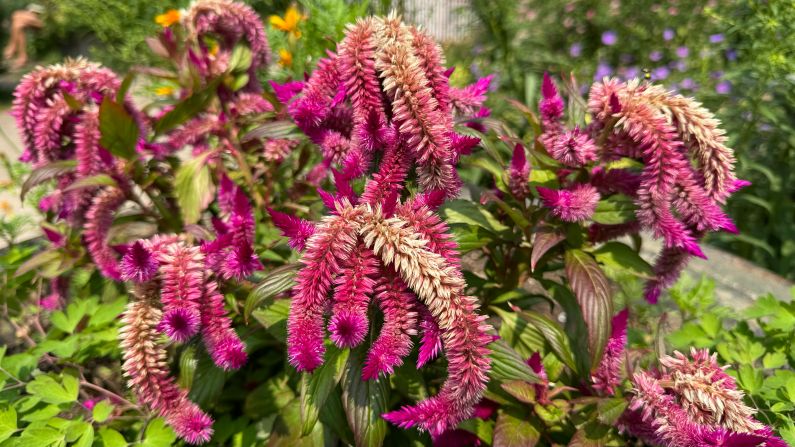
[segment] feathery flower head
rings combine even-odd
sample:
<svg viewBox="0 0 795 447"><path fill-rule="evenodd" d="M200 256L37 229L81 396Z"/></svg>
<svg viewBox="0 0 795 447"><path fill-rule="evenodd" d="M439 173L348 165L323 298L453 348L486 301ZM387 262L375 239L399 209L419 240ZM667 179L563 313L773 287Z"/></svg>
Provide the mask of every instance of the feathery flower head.
<svg viewBox="0 0 795 447"><path fill-rule="evenodd" d="M226 70L230 54L237 44L244 41L248 46L253 56L249 74L254 74L257 69L268 64L270 59L270 50L265 31L260 18L252 8L244 3L231 0L197 0L189 7L182 20L182 24L186 27L190 41L200 45L203 36L213 36L219 39L219 52L212 56L210 72L214 74L220 73ZM253 76L245 90L250 91L257 91L259 87L258 82Z"/></svg>
<svg viewBox="0 0 795 447"><path fill-rule="evenodd" d="M657 375L641 370L632 377L634 395L627 411L619 422L622 427L647 442L665 447L674 447L736 445L764 447L784 445L780 439L773 435L772 430L753 418L755 411L743 403L744 394L737 389L733 380L717 363L715 355L710 355L708 351L692 348L690 359L677 351L673 357L667 356L660 359L663 368Z"/></svg>
<svg viewBox="0 0 795 447"><path fill-rule="evenodd" d="M516 144L513 153L509 170L509 188L511 192L517 199L522 200L530 196L530 189L529 178L531 167L526 157L525 148L520 144Z"/></svg>
<svg viewBox="0 0 795 447"><path fill-rule="evenodd" d="M611 325L611 334L599 365L592 376L593 388L601 392L609 395L613 395L617 386L620 386L622 377L621 370L625 354L627 339L627 325L629 312L626 308L613 317Z"/></svg>
<svg viewBox="0 0 795 447"><path fill-rule="evenodd" d="M579 184L569 189L555 190L542 187L536 187L545 206L550 209L552 214L562 220L569 222L583 221L589 219L593 214L600 197L595 187L588 184Z"/></svg>
<svg viewBox="0 0 795 447"><path fill-rule="evenodd" d="M554 141L551 146L547 148L550 154L554 158L567 166L574 167L581 167L595 160L598 150L594 141L588 134L575 127L572 131L568 131L558 136Z"/></svg>
<svg viewBox="0 0 795 447"><path fill-rule="evenodd" d="M362 19L347 29L345 38L339 43L339 53L321 61L296 100L290 101L289 112L303 132L322 148L325 166L338 165L348 178L368 172L373 152L385 153L377 172L398 184L403 183L410 165L416 164L420 186L424 190L440 190L453 197L461 185L454 168L459 156L473 146L472 140L455 135L453 131L453 113L457 110L463 114L473 113L483 102L490 77L460 91L451 88L443 66L444 60L439 46L425 33L392 17ZM392 163L397 161L386 155L398 151L413 159L404 162L407 168L397 171ZM391 195L394 190L384 190L383 197ZM358 166L351 166L351 160L357 160Z"/></svg>
<svg viewBox="0 0 795 447"><path fill-rule="evenodd" d="M152 253L143 245L141 241L136 241L127 251L122 258L120 266L122 280L142 283L153 279L157 273L159 265Z"/></svg>
<svg viewBox="0 0 795 447"><path fill-rule="evenodd" d="M268 211L272 219L274 225L281 231L284 236L289 238L288 246L299 251L303 251L307 240L311 237L315 230L315 225L310 222L269 208Z"/></svg>

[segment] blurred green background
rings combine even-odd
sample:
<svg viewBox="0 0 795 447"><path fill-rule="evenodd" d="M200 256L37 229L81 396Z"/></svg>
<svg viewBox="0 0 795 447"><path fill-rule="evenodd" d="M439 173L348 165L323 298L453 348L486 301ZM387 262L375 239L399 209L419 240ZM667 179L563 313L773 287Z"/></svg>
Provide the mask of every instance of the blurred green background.
<svg viewBox="0 0 795 447"><path fill-rule="evenodd" d="M280 50L289 52L293 63L273 66L271 79L300 78L341 35L344 25L360 15L398 10L410 21L425 22L432 34L445 37L449 65L455 65L454 82L463 82L488 74L496 74L495 90L489 102L495 117L521 125L502 99L513 98L529 104L535 103L541 74L546 71L563 76L573 75L583 95L591 81L606 76L647 77L685 95L694 96L719 116L737 154L739 176L754 183L731 199L728 206L741 231L739 235L719 234L708 241L791 279L795 277L795 90L795 0L682 0L678 1L620 0L468 0L376 0L368 3L339 0L272 1L250 0L250 4L264 17L281 14L294 3L307 18L300 23L302 38L290 40L286 34L268 27L276 61ZM32 60L44 64L82 53L120 71L136 64L150 63L145 38L159 29L152 17L170 8L187 6L185 0L38 0L46 9L44 30L30 33L29 49ZM30 3L22 0L0 1L0 43L6 43L9 13ZM427 24L430 13L448 19Z"/></svg>

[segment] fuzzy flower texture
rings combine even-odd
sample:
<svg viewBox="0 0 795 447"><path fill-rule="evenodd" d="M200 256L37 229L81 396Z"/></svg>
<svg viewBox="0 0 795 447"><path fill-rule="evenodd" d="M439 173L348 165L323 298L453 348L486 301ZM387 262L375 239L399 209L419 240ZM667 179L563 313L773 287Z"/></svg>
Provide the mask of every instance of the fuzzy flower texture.
<svg viewBox="0 0 795 447"><path fill-rule="evenodd" d="M446 198L455 194L460 184L454 167L459 156L478 142L453 133L453 112L477 114L481 110L488 79L461 90L450 87L438 45L423 32L393 17L364 19L349 27L337 53L324 60L292 101L285 90L297 87L276 85L277 94L290 101L289 110L300 127L322 149L327 161L314 171L322 176L331 165L337 193L320 192L331 213L316 224L271 210L273 221L290 239L290 246L304 250L288 322L288 353L290 363L300 371L313 371L323 363L326 313L330 311L328 329L332 343L347 349L365 343L368 332L377 330L368 317L371 301L383 312L383 323L368 352L361 377L373 381L383 374L392 374L412 350L414 334L420 335L418 368L445 351L450 375L435 397L384 415L386 419L404 428L415 426L436 436L471 415L485 388L489 363L487 344L493 340L476 299L465 295L457 248L444 222L433 212ZM401 200L411 165L415 165L422 192ZM381 160L358 196L349 181L370 171L375 159Z"/></svg>
<svg viewBox="0 0 795 447"><path fill-rule="evenodd" d="M585 128L567 129L563 122L565 104L552 79L545 73L539 107L542 130L539 140L549 154L561 164L563 174L579 171L589 174L589 181L582 182L583 176L561 176L562 188L558 190L537 187L540 199L554 217L567 222L589 221L600 199L618 195L629 196L637 206L636 220L614 225L592 223L590 230L591 241L597 243L645 230L664 241L663 248L654 267L656 277L647 284L645 294L649 302L656 302L662 290L674 283L691 256L704 257L698 241L708 231L737 231L734 224L720 207L731 194L748 183L734 177L734 154L725 144L726 138L713 115L692 99L666 91L661 87L636 80L628 82L607 79L592 86L587 105L594 120ZM523 148L517 147L510 170L510 190L517 199L523 200L528 197L527 182L529 169ZM642 168L616 167L610 163L624 158L636 160Z"/></svg>
<svg viewBox="0 0 795 447"><path fill-rule="evenodd" d="M655 372L638 371L633 378L633 397L628 409L619 421L620 427L643 440L646 444L664 447L786 447L787 443L774 435L772 430L753 417L756 411L745 404L743 392L737 389L735 381L716 361L717 354L710 355L708 351L692 348L690 358L678 352L673 356L666 356L660 359L662 370Z"/></svg>

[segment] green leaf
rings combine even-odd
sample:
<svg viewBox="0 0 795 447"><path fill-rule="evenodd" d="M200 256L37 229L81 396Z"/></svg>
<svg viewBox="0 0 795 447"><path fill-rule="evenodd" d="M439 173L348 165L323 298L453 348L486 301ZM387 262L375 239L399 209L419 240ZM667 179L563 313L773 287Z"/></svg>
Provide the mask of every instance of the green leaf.
<svg viewBox="0 0 795 447"><path fill-rule="evenodd" d="M532 447L536 445L540 438L540 432L529 422L527 417L504 410L499 411L493 434L493 442L494 446L505 447Z"/></svg>
<svg viewBox="0 0 795 447"><path fill-rule="evenodd" d="M96 311L92 313L87 325L88 327L95 328L101 327L116 320L124 310L127 304L127 300L123 298L120 298L109 303L101 303Z"/></svg>
<svg viewBox="0 0 795 447"><path fill-rule="evenodd" d="M513 349L523 358L528 358L535 352L541 351L543 349L545 342L543 335L534 327L519 317L516 313L494 309L492 310L500 316L501 322L498 334L507 345Z"/></svg>
<svg viewBox="0 0 795 447"><path fill-rule="evenodd" d="M552 170L546 169L537 169L535 168L531 170L530 177L530 184L540 186L556 189L559 187L558 177L556 172Z"/></svg>
<svg viewBox="0 0 795 447"><path fill-rule="evenodd" d="M60 175L74 171L77 165L77 160L63 160L61 161L56 161L34 169L27 177L20 189L20 196L22 200L32 188L56 177Z"/></svg>
<svg viewBox="0 0 795 447"><path fill-rule="evenodd" d="M637 208L632 198L621 194L617 194L599 201L591 220L597 223L611 225L625 223L635 219L635 213Z"/></svg>
<svg viewBox="0 0 795 447"><path fill-rule="evenodd" d="M67 192L87 188L103 186L110 186L114 187L118 186L116 181L113 178L106 174L98 174L93 176L83 177L78 179L62 190L63 192Z"/></svg>
<svg viewBox="0 0 795 447"><path fill-rule="evenodd" d="M1 442L7 439L13 434L15 433L18 427L17 422L17 415L16 410L12 407L8 408L0 411L0 442Z"/></svg>
<svg viewBox="0 0 795 447"><path fill-rule="evenodd" d="M92 410L92 416L95 421L101 423L107 420L113 411L115 407L107 400L102 400L96 404Z"/></svg>
<svg viewBox="0 0 795 447"><path fill-rule="evenodd" d="M614 398L610 399L604 399L599 401L597 405L597 417L598 421L606 425L612 426L624 412L628 405L628 401L624 398Z"/></svg>
<svg viewBox="0 0 795 447"><path fill-rule="evenodd" d="M210 170L205 161L212 152L208 151L201 155L182 164L178 169L175 175L174 185L176 197L180 208L181 214L185 224L195 224L199 219L203 210L212 199L212 183Z"/></svg>
<svg viewBox="0 0 795 447"><path fill-rule="evenodd" d="M176 439L176 435L170 427L166 425L164 420L161 417L156 419L152 420L146 428L143 442L141 443L141 447L157 447L170 446Z"/></svg>
<svg viewBox="0 0 795 447"><path fill-rule="evenodd" d="M607 279L597 263L589 254L577 249L566 250L565 259L565 268L566 274L569 279L571 288L578 301L588 331L589 349L591 356L591 365L593 369L599 365L604 349L610 334L611 321L613 313L613 304L610 295L610 289Z"/></svg>
<svg viewBox="0 0 795 447"><path fill-rule="evenodd" d="M229 59L228 70L231 72L244 72L248 70L252 62L252 52L247 46L240 44L235 46Z"/></svg>
<svg viewBox="0 0 795 447"><path fill-rule="evenodd" d="M35 269L47 266L51 266L56 264L60 264L64 256L59 250L45 250L34 255L28 259L17 268L14 273L14 278L19 277Z"/></svg>
<svg viewBox="0 0 795 447"><path fill-rule="evenodd" d="M327 350L324 364L313 372L302 374L301 391L301 409L302 433L305 437L312 432L318 419L320 411L329 395L340 381L349 356L349 350L342 350L331 344Z"/></svg>
<svg viewBox="0 0 795 447"><path fill-rule="evenodd" d="M243 135L241 141L245 143L254 140L292 138L301 134L301 133L297 126L291 121L281 120L283 121L271 121L254 128Z"/></svg>
<svg viewBox="0 0 795 447"><path fill-rule="evenodd" d="M286 338L287 319L289 315L290 299L278 299L266 306L252 312L252 317L265 327L274 337L283 342Z"/></svg>
<svg viewBox="0 0 795 447"><path fill-rule="evenodd" d="M117 431L113 429L105 427L101 427L99 431L100 438L101 438L103 447L126 447L127 443L123 436Z"/></svg>
<svg viewBox="0 0 795 447"><path fill-rule="evenodd" d="M763 365L765 369L777 369L782 367L786 365L788 360L786 354L779 352L772 352L766 354L763 358Z"/></svg>
<svg viewBox="0 0 795 447"><path fill-rule="evenodd" d="M100 106L99 112L100 144L106 149L114 155L129 160L133 159L136 155L136 148L140 132L138 125L135 120L122 104L116 102L105 96Z"/></svg>
<svg viewBox="0 0 795 447"><path fill-rule="evenodd" d="M597 261L607 268L611 268L620 272L626 272L645 279L651 279L654 275L652 267L634 250L627 245L619 242L608 242L592 252Z"/></svg>
<svg viewBox="0 0 795 447"><path fill-rule="evenodd" d="M512 380L500 384L501 388L509 394L521 402L529 404L532 404L536 402L536 395L534 385L524 381L516 380Z"/></svg>
<svg viewBox="0 0 795 447"><path fill-rule="evenodd" d="M90 447L93 443L95 434L93 426L88 423L80 421L81 422L75 422L70 428L67 433L67 441L73 442L72 447Z"/></svg>
<svg viewBox="0 0 795 447"><path fill-rule="evenodd" d="M301 265L300 263L293 263L282 266L270 271L267 277L254 287L247 297L244 307L244 317L247 321L253 310L262 305L262 303L280 294L289 290L294 286L295 282L294 278Z"/></svg>
<svg viewBox="0 0 795 447"><path fill-rule="evenodd" d="M346 415L341 398L341 390L339 386L328 395L324 406L320 408L320 412L319 419L323 425L330 428L340 439L344 445L354 445L353 434L348 424Z"/></svg>
<svg viewBox="0 0 795 447"><path fill-rule="evenodd" d="M26 389L28 393L38 397L44 402L54 404L71 403L77 401L79 386L77 379L68 375L64 375L60 384L52 377L48 375L39 375L32 381L27 384Z"/></svg>
<svg viewBox="0 0 795 447"><path fill-rule="evenodd" d="M194 93L177 104L172 110L167 113L153 125L156 135L160 135L194 117L206 108L207 105L215 95L215 91L221 79L220 77L210 82L204 89Z"/></svg>
<svg viewBox="0 0 795 447"><path fill-rule="evenodd" d="M357 349L350 354L342 379L342 401L349 425L354 435L355 445L359 447L380 447L386 435L387 428L386 421L380 416L387 411L388 393L387 380L362 380L361 373L363 366L363 349Z"/></svg>
<svg viewBox="0 0 795 447"><path fill-rule="evenodd" d="M441 207L439 212L448 224L464 224L477 226L492 232L497 233L509 230L509 227L503 224L486 209L468 200L457 199L446 203Z"/></svg>
<svg viewBox="0 0 795 447"><path fill-rule="evenodd" d="M19 440L15 445L15 447L48 447L57 443L63 446L65 435L58 430L46 427L40 428L28 427L22 434Z"/></svg>
<svg viewBox="0 0 795 447"><path fill-rule="evenodd" d="M739 385L749 394L756 394L763 386L763 376L761 371L748 364L742 364L739 369Z"/></svg>
<svg viewBox="0 0 795 447"><path fill-rule="evenodd" d="M73 333L78 325L85 316L88 311L86 301L75 301L70 303L64 311L54 311L50 318L52 325L61 330L70 334Z"/></svg>
<svg viewBox="0 0 795 447"><path fill-rule="evenodd" d="M534 271L539 260L552 248L565 239L565 235L550 227L542 227L535 233L531 255L531 271Z"/></svg>
<svg viewBox="0 0 795 447"><path fill-rule="evenodd" d="M522 311L518 313L519 317L523 319L538 330L544 337L558 358L571 369L576 371L577 367L568 337L560 326L550 319L534 311Z"/></svg>
<svg viewBox="0 0 795 447"><path fill-rule="evenodd" d="M531 383L539 383L540 379L538 377L527 364L523 358L514 350L510 348L504 340L500 339L489 344L488 346L491 351L492 365L489 374L492 379L504 382L515 380L525 381Z"/></svg>

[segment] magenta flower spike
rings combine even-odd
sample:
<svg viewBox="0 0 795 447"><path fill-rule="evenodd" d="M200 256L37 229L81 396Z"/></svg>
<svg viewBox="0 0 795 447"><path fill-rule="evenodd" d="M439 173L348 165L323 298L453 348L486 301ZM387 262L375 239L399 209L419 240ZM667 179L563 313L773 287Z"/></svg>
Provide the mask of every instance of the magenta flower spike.
<svg viewBox="0 0 795 447"><path fill-rule="evenodd" d="M384 152L384 158L398 152L413 159L403 163L416 162L419 182L423 190L438 189L453 197L461 186L453 166L461 153L465 153L473 146L472 139L455 136L453 129L453 113L467 114L483 103L489 79L481 80L466 91L459 110L454 103L440 48L429 36L417 29L403 24L397 18L365 18L348 27L345 38L339 43L339 52L320 62L298 97L289 104L290 114L306 135L320 146L328 166L337 165L348 178L367 173L374 152ZM391 164L381 162L382 175L390 179L383 168ZM358 161L359 166L351 165L352 160ZM388 196L393 192L388 190L382 194Z"/></svg>
<svg viewBox="0 0 795 447"><path fill-rule="evenodd" d="M583 221L589 219L593 214L600 197L598 192L593 186L585 184L579 184L570 189L554 190L542 187L536 187L544 205L551 210L551 213L562 220L569 222Z"/></svg>
<svg viewBox="0 0 795 447"><path fill-rule="evenodd" d="M205 285L204 296L200 307L202 334L203 341L215 364L225 370L232 370L239 369L247 360L245 346L233 329L231 320L227 317L224 305L224 297L218 290L218 284L214 281L208 281Z"/></svg>
<svg viewBox="0 0 795 447"><path fill-rule="evenodd" d="M744 392L737 390L735 381L717 364L716 355L710 355L707 350L692 349L690 358L678 352L673 356L666 356L660 359L661 370L656 372L638 371L632 379L634 395L628 409L619 421L620 427L638 437L647 443L664 447L717 446L745 446L766 447L787 445L782 440L774 435L771 429L754 418L755 411L743 402Z"/></svg>
<svg viewBox="0 0 795 447"><path fill-rule="evenodd" d="M157 292L153 282L136 286L134 294L137 299L129 304L122 318L123 326L120 332L121 343L124 353L123 370L130 386L135 393L139 401L147 405L169 423L180 437L193 444L200 444L208 441L212 435L212 419L196 405L188 399L186 391L178 386L170 375L167 365L167 353L165 347L160 342L159 329L161 313L155 304Z"/></svg>
<svg viewBox="0 0 795 447"><path fill-rule="evenodd" d="M523 200L530 196L530 189L529 178L531 167L527 159L524 146L520 144L516 144L514 149L508 174L509 184L509 188L512 194L519 200Z"/></svg>
<svg viewBox="0 0 795 447"><path fill-rule="evenodd" d="M84 235L87 249L99 270L104 276L117 281L121 279L119 268L119 261L112 247L108 243L107 238L116 210L125 202L125 195L120 189L109 187L100 192L94 199L85 217L86 221Z"/></svg>
<svg viewBox="0 0 795 447"><path fill-rule="evenodd" d="M550 154L554 158L567 166L574 167L581 167L596 160L597 152L597 146L591 137L586 133L582 132L579 128L575 127L572 131L565 132L557 136L552 142L551 147L547 148Z"/></svg>
<svg viewBox="0 0 795 447"><path fill-rule="evenodd" d="M159 328L167 335L176 341L185 342L199 331L201 321L200 310L204 286L204 256L197 247L190 247L181 241L164 246L158 257L162 279L161 301L163 302L163 318Z"/></svg>
<svg viewBox="0 0 795 447"><path fill-rule="evenodd" d="M304 250L306 242L313 234L315 230L315 225L310 222L272 209L268 209L274 225L281 231L284 236L289 238L288 245L292 248L300 251Z"/></svg>
<svg viewBox="0 0 795 447"><path fill-rule="evenodd" d="M370 297L373 293L375 282L375 276L378 271L379 263L371 251L360 242L354 249L350 257L344 264L335 282L334 305L329 325L330 338L338 346L344 348L355 347L363 341L368 331L368 318L367 314Z"/></svg>
<svg viewBox="0 0 795 447"><path fill-rule="evenodd" d="M154 255L145 247L141 241L136 241L127 251L122 258L120 266L122 280L140 283L146 282L152 280L158 272L159 264Z"/></svg>
<svg viewBox="0 0 795 447"><path fill-rule="evenodd" d="M624 309L613 317L611 325L611 335L609 339L600 363L596 370L592 376L593 388L600 392L610 395L614 395L616 387L621 384L622 376L622 366L626 352L627 336L627 325L629 313L629 309Z"/></svg>

